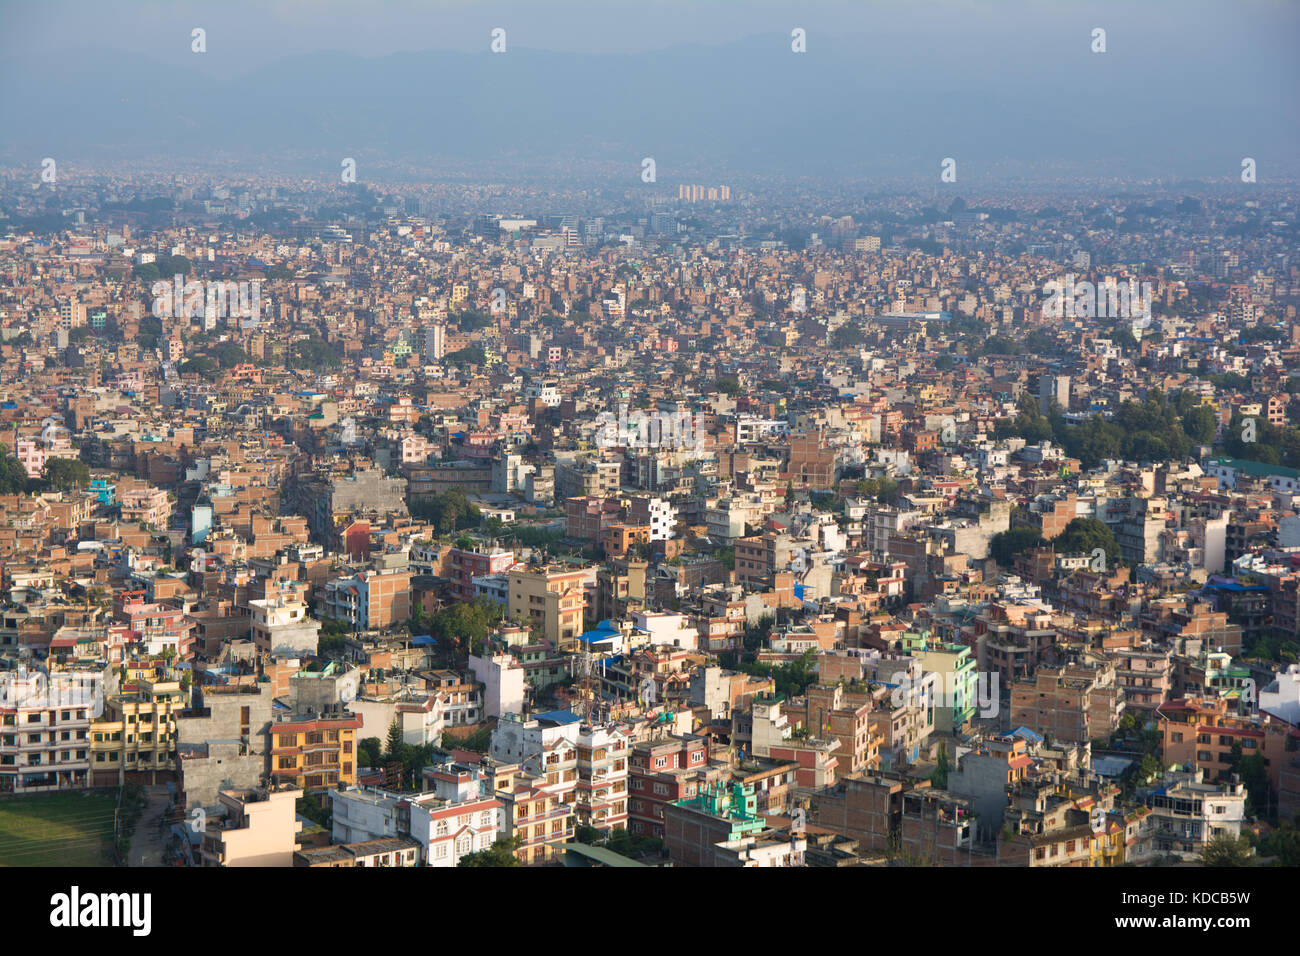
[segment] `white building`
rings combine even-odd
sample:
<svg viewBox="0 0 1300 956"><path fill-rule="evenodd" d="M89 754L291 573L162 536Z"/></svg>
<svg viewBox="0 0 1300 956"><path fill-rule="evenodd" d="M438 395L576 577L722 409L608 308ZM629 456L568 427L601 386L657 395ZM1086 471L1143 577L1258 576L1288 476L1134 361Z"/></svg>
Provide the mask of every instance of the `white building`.
<svg viewBox="0 0 1300 956"><path fill-rule="evenodd" d="M351 787L345 790L328 791L327 795L331 802L332 818L331 842L336 844L360 842L399 835L399 820L397 806L402 797L382 790Z"/></svg>
<svg viewBox="0 0 1300 956"><path fill-rule="evenodd" d="M1261 712L1269 714L1294 726L1300 726L1300 664L1291 664L1285 672L1279 673L1271 683L1260 691L1258 707Z"/></svg>
<svg viewBox="0 0 1300 956"><path fill-rule="evenodd" d="M436 867L456 867L463 856L488 849L492 846L501 830L501 802L491 797L479 797L463 802L451 802L432 795L414 798L410 802L410 836L420 844L425 865Z"/></svg>
<svg viewBox="0 0 1300 956"><path fill-rule="evenodd" d="M698 645L698 631L688 623L688 619L682 614L674 612L654 612L634 611L632 617L634 630L643 631L647 636L647 643L657 646L669 646L689 650L696 650Z"/></svg>
<svg viewBox="0 0 1300 956"><path fill-rule="evenodd" d="M320 623L310 616L307 606L296 592L283 591L270 598L248 600L251 618L250 628L253 640L260 652L279 658L313 657L317 654Z"/></svg>
<svg viewBox="0 0 1300 956"><path fill-rule="evenodd" d="M22 668L0 673L0 793L29 793L88 787L90 770L89 733L91 721L102 716L104 705L104 672L97 670L57 671L51 674Z"/></svg>
<svg viewBox="0 0 1300 956"><path fill-rule="evenodd" d="M485 717L499 717L505 713L523 713L525 679L524 670L516 658L508 654L471 655L469 659L470 668L478 681L484 685L483 706Z"/></svg>

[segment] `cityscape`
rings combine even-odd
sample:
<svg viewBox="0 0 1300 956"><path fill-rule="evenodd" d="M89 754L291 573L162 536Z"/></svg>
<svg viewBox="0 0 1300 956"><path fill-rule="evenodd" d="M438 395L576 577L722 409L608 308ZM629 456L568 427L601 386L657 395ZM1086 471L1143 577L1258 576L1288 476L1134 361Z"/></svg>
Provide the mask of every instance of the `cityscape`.
<svg viewBox="0 0 1300 956"><path fill-rule="evenodd" d="M90 871L250 868L945 868L1159 868L1186 880L1205 867L1264 871L1300 865L1300 199L1294 102L1240 107L1279 139L1234 144L1209 110L1197 120L1213 144L1165 174L1081 155L988 161L959 143L896 170L844 170L833 146L812 166L620 142L623 117L573 155L527 125L511 146L425 154L414 140L374 139L339 150L301 131L301 149L213 142L209 150L105 139L112 116L88 117L84 148L35 146L50 124L82 122L64 111L6 121L0 161L0 865ZM1106 3L1078 7L1070 57L1084 63L1134 45ZM466 58L511 57L524 37L489 10ZM52 926L111 925L71 882L50 902ZM761 32L774 58L816 58L821 27ZM174 30L178 64L239 38L197 26ZM533 118L565 128L587 94L570 86L576 104ZM1107 919L1157 904L1115 892ZM365 121L363 99L340 101L340 126ZM1284 32L1296 13L1247 2ZM1239 908L1213 911L1216 926L1250 926ZM40 26L11 8L15 35Z"/></svg>

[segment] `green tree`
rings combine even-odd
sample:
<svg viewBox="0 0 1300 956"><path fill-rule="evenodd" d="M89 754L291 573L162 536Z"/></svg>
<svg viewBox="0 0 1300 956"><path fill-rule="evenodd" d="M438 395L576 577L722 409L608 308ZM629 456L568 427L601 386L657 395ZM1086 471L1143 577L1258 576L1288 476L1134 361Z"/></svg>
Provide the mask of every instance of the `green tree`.
<svg viewBox="0 0 1300 956"><path fill-rule="evenodd" d="M12 495L21 494L25 491L28 480L26 469L17 458L9 454L4 454L0 459L0 494Z"/></svg>
<svg viewBox="0 0 1300 956"><path fill-rule="evenodd" d="M930 777L933 786L940 789L946 789L947 785L950 768L946 744L940 743L939 751L935 769Z"/></svg>
<svg viewBox="0 0 1300 956"><path fill-rule="evenodd" d="M389 760L397 760L401 758L401 752L403 745L403 735L398 721L394 717L388 729L384 756Z"/></svg>
<svg viewBox="0 0 1300 956"><path fill-rule="evenodd" d="M1010 566L1017 556L1031 549L1046 544L1037 529L1029 526L1021 526L994 535L990 542L990 554L1001 566Z"/></svg>
<svg viewBox="0 0 1300 956"><path fill-rule="evenodd" d="M376 736L362 739L358 745L358 766L376 768L381 765L382 756L381 741Z"/></svg>
<svg viewBox="0 0 1300 956"><path fill-rule="evenodd" d="M70 491L73 487L88 488L91 480L89 468L84 461L60 457L48 459L43 470L43 479L52 489L65 492Z"/></svg>
<svg viewBox="0 0 1300 956"><path fill-rule="evenodd" d="M1248 839L1243 836L1235 838L1227 834L1220 834L1211 838L1207 843L1200 857L1203 865L1211 867L1245 867L1253 865L1250 853L1251 847Z"/></svg>
<svg viewBox="0 0 1300 956"><path fill-rule="evenodd" d="M1120 557L1120 550L1113 533L1105 523L1095 518L1075 518L1067 524L1064 530L1053 542L1056 552L1065 554L1080 553L1090 554L1096 549L1100 548L1105 552L1107 559L1107 567L1112 568L1118 565Z"/></svg>
<svg viewBox="0 0 1300 956"><path fill-rule="evenodd" d="M519 841L517 837L497 839L489 849L475 852L462 856L458 863L458 867L516 867L521 865L515 852L519 845Z"/></svg>

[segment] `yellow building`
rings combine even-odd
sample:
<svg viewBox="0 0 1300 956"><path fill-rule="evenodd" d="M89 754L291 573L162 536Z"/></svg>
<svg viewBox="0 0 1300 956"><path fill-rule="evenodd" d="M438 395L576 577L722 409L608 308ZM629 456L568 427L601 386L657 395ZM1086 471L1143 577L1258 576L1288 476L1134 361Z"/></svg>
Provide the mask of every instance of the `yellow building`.
<svg viewBox="0 0 1300 956"><path fill-rule="evenodd" d="M91 775L93 787L122 785L131 780L148 783L158 783L158 772L170 773L175 771L176 715L188 706L188 695L178 681L141 677L123 684L122 691L108 700L102 717L91 724ZM148 775L131 778L130 774Z"/></svg>
<svg viewBox="0 0 1300 956"><path fill-rule="evenodd" d="M495 797L502 802L505 825L502 834L503 838L516 838L519 842L514 854L525 865L547 863L563 852L563 845L574 837L575 829L574 807L563 802L560 796L524 783L517 783L507 790L496 790Z"/></svg>
<svg viewBox="0 0 1300 956"><path fill-rule="evenodd" d="M340 711L336 713L309 714L282 719L272 725L271 779L276 784L294 783L310 793L356 784L356 734L363 724L360 715Z"/></svg>

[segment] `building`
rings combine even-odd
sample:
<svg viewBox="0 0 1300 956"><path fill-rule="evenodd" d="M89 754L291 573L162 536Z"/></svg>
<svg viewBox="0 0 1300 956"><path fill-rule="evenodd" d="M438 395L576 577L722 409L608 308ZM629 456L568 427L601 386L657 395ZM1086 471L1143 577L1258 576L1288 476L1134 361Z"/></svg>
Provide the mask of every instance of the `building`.
<svg viewBox="0 0 1300 956"><path fill-rule="evenodd" d="M452 592L458 599L466 601L474 599L477 592L474 579L480 577L502 575L516 564L513 551L487 546L478 546L467 551L454 546L449 553L449 576L452 582Z"/></svg>
<svg viewBox="0 0 1300 956"><path fill-rule="evenodd" d="M505 790L496 790L496 797L502 804L504 820L502 838L517 839L516 857L525 865L545 863L558 858L563 852L565 843L573 839L575 831L574 808L552 793L525 783L518 783Z"/></svg>
<svg viewBox="0 0 1300 956"><path fill-rule="evenodd" d="M297 592L280 590L272 598L248 600L251 636L260 653L272 656L288 658L314 657L317 652L320 623L311 617L307 606Z"/></svg>
<svg viewBox="0 0 1300 956"><path fill-rule="evenodd" d="M544 637L562 650L572 649L583 630L583 621L586 604L586 582L595 574L585 569L569 570L553 566L541 567L516 567L509 570L508 616L540 630Z"/></svg>
<svg viewBox="0 0 1300 956"><path fill-rule="evenodd" d="M411 616L411 571L400 562L383 560L393 556L380 556L374 568L328 582L325 587L321 609L322 616L345 622L355 629L381 629L405 623Z"/></svg>
<svg viewBox="0 0 1300 956"><path fill-rule="evenodd" d="M630 745L628 736L615 728L594 727L582 725L576 741L578 777L575 806L578 824L590 826L605 833L626 829L628 820L627 810Z"/></svg>
<svg viewBox="0 0 1300 956"><path fill-rule="evenodd" d="M664 843L668 855L675 865L698 867L719 866L717 844L726 844L724 855L729 851L732 856L744 858L737 841L759 837L767 828L764 818L759 815L754 789L739 782L729 784L719 781L701 787L695 796L670 803L664 809ZM745 865L737 860L729 865Z"/></svg>
<svg viewBox="0 0 1300 956"><path fill-rule="evenodd" d="M722 772L720 768L710 766L706 738L691 735L633 743L629 762L629 831L638 836L664 838L664 808L679 801L694 798L701 786L720 779Z"/></svg>
<svg viewBox="0 0 1300 956"><path fill-rule="evenodd" d="M188 695L176 679L142 677L122 682L120 694L109 696L102 717L91 724L91 786L121 786L128 782L155 784L170 778L176 770L176 720L188 704Z"/></svg>
<svg viewBox="0 0 1300 956"><path fill-rule="evenodd" d="M270 777L276 783L294 783L313 793L356 783L356 752L357 732L362 728L362 719L339 708L325 713L311 713L280 717L271 727L272 743Z"/></svg>
<svg viewBox="0 0 1300 956"><path fill-rule="evenodd" d="M268 867L291 866L302 825L296 814L296 801L302 792L296 788L222 790L219 794L219 804L225 811L225 818L206 819L202 835L200 856L204 867Z"/></svg>
<svg viewBox="0 0 1300 956"><path fill-rule="evenodd" d="M1245 816L1246 790L1244 785L1235 778L1225 783L1205 782L1203 770L1195 770L1189 773L1167 772L1164 782L1144 800L1151 809L1155 832L1156 853L1190 859L1198 858L1209 842L1217 836L1239 837Z"/></svg>
<svg viewBox="0 0 1300 956"><path fill-rule="evenodd" d="M98 669L48 672L22 669L0 673L0 794L21 794L88 787L91 783L91 725L104 714L104 673Z"/></svg>
<svg viewBox="0 0 1300 956"><path fill-rule="evenodd" d="M1093 664L1071 664L1056 668L1040 667L1032 679L1014 682L1011 689L1012 725L1026 727L1054 741L1082 742L1109 737L1117 728L1124 709L1124 693L1116 679L1116 668L1114 662L1106 661Z"/></svg>
<svg viewBox="0 0 1300 956"><path fill-rule="evenodd" d="M500 653L492 654L486 653L482 655L470 655L469 665L476 678L483 686L483 717L488 718L498 718L506 714L518 714L523 712L525 697L525 670L512 655Z"/></svg>
<svg viewBox="0 0 1300 956"><path fill-rule="evenodd" d="M410 836L421 848L422 859L428 867L456 867L464 855L489 849L502 833L505 804L497 797L476 795L461 801L453 801L434 796L422 796L409 800L409 820Z"/></svg>
<svg viewBox="0 0 1300 956"><path fill-rule="evenodd" d="M176 718L176 745L182 793L186 807L207 807L217 802L219 792L224 789L251 789L264 784L268 779L273 700L269 683L203 684L196 690L190 707Z"/></svg>

